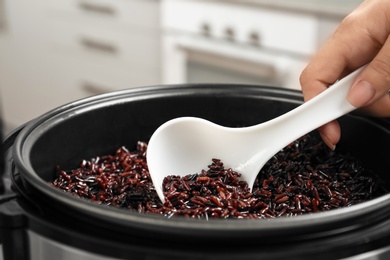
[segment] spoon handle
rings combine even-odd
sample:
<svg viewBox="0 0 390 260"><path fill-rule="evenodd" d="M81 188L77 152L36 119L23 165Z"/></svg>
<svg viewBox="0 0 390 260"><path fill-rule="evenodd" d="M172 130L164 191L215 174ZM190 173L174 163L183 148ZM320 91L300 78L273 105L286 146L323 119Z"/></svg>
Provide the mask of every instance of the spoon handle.
<svg viewBox="0 0 390 260"><path fill-rule="evenodd" d="M296 139L329 122L356 109L356 107L352 106L347 100L347 95L357 75L362 71L365 66L363 66L337 82L315 97L296 108L274 119L263 124L268 126L273 136L279 136L279 147L275 147L276 151L282 148L290 143L293 136Z"/></svg>

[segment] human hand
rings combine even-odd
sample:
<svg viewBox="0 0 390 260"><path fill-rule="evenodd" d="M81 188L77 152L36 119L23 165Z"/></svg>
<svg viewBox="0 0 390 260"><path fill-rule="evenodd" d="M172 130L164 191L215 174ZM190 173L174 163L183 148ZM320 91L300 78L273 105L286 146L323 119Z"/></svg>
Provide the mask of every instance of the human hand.
<svg viewBox="0 0 390 260"><path fill-rule="evenodd" d="M386 0L367 0L360 5L343 20L336 31L314 57L303 71L300 77L300 81L305 101L310 99L317 95L338 80L364 64L368 64L366 68L358 75L348 94L347 99L352 105L371 115L381 117L390 117L390 1ZM327 145L333 150L340 139L340 126L336 120L323 126L318 129L322 138Z"/></svg>

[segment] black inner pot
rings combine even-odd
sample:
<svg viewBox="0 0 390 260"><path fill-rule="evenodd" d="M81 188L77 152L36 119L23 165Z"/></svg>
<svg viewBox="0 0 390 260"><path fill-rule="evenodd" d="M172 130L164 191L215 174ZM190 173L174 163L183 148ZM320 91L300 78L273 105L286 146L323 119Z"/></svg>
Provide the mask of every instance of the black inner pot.
<svg viewBox="0 0 390 260"><path fill-rule="evenodd" d="M271 87L242 85L199 84L201 85L190 85L157 86L129 89L80 100L52 110L26 125L15 141L12 153L16 168L23 180L25 193L35 200L40 207L61 213L64 219L74 219L81 223L85 223L84 228L93 230L97 225L100 230L107 230L117 238L121 235L165 241L190 241L195 238L201 238L206 243L212 240L252 243L258 243L258 239L263 239L263 244L287 241L303 241L349 233L354 230L361 229L390 218L390 195L388 194L367 202L347 208L295 217L264 220L192 220L181 218L167 218L99 205L75 197L49 185L49 181L53 180L56 165L71 169L77 167L81 160L111 153L119 146L125 146L129 149L134 149L137 141L148 141L156 128L168 120L179 116L197 116L225 126L249 126L266 121L282 114L298 106L303 101L301 92ZM385 122L355 115L346 115L339 120L342 128L342 138L338 147L349 151L388 183L390 183L390 133Z"/></svg>

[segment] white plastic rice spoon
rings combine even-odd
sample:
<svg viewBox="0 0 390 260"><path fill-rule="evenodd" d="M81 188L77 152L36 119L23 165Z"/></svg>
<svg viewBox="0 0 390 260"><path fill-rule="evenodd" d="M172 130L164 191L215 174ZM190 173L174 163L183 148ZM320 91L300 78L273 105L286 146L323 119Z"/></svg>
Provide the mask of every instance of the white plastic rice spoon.
<svg viewBox="0 0 390 260"><path fill-rule="evenodd" d="M231 168L241 174L241 179L247 182L250 188L252 188L257 175L266 162L287 145L315 129L355 109L346 99L347 94L355 78L363 68L362 67L340 80L317 96L294 109L278 117L263 123L253 126L238 128L224 127L203 119L194 117L183 117L170 120L159 127L152 136L149 142L147 152L147 161L150 174L158 195L163 202L165 201L162 189L163 179L169 175L177 175L184 176L190 174L199 173L208 166L213 158L220 159L224 164L226 168Z"/></svg>

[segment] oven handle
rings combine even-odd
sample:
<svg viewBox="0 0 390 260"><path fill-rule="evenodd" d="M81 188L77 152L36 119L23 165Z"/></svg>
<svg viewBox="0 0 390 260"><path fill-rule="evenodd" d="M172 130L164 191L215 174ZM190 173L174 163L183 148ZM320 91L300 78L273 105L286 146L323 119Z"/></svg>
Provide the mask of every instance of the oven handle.
<svg viewBox="0 0 390 260"><path fill-rule="evenodd" d="M272 68L278 77L285 77L291 71L291 67L293 63L293 59L290 55L262 49L257 47L216 39L206 37L192 36L184 35L186 36L176 36L177 46L182 49L208 53L224 57L247 61Z"/></svg>

